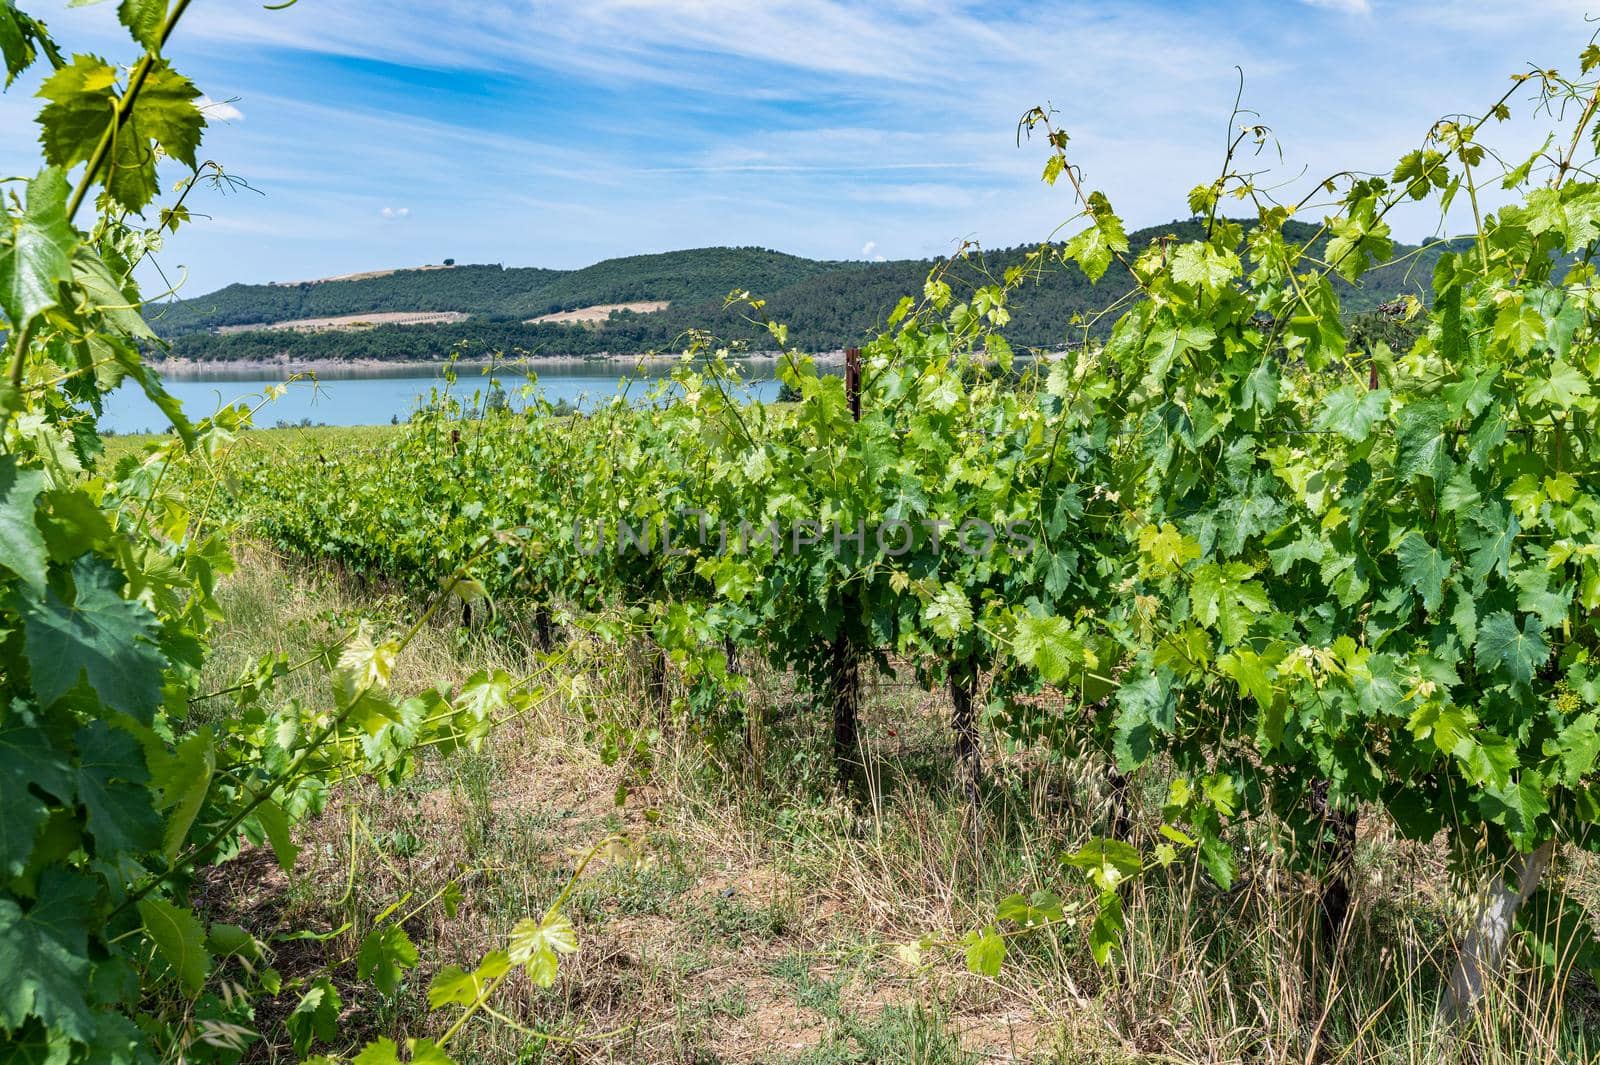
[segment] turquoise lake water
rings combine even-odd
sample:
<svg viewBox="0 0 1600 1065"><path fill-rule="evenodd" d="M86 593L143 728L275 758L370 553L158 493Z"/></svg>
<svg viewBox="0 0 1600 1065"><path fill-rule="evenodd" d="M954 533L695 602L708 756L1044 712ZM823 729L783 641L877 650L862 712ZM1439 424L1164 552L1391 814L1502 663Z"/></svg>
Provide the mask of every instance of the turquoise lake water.
<svg viewBox="0 0 1600 1065"><path fill-rule="evenodd" d="M438 369L407 367L390 370L366 369L318 372L316 381L302 380L289 384L287 394L259 410L255 419L258 428L309 421L329 425L371 425L406 419L436 391L448 387ZM668 366L639 369L621 364L568 363L537 368L536 389L552 403L563 401L586 410L620 393L643 400L658 380L671 374ZM204 418L222 406L244 401L259 403L267 388L285 379L259 370L218 370L168 377L164 383L192 419ZM167 429L167 420L133 383L125 383L107 397L102 429L118 433L159 432ZM744 366L745 385L751 398L773 400L779 390L771 361ZM461 367L450 393L465 401L489 388L489 378L478 368ZM501 370L496 375L513 407L527 403L520 391L531 382L521 373Z"/></svg>

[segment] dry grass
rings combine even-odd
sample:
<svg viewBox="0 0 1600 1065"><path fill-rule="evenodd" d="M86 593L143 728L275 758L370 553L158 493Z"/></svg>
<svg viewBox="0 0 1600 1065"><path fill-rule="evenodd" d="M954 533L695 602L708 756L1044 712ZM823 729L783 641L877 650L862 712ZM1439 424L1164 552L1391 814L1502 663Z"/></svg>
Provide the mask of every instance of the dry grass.
<svg viewBox="0 0 1600 1065"><path fill-rule="evenodd" d="M427 980L443 964L469 965L559 894L580 852L612 832L644 839L648 861L586 874L570 903L583 945L548 992L517 983L451 1047L463 1062L1004 1062L1547 1062L1588 1060L1600 1042L1594 986L1586 975L1553 989L1540 970L1519 964L1476 1023L1452 1032L1433 1022L1454 888L1436 848L1396 845L1378 824L1359 839L1355 911L1331 972L1303 963L1312 899L1309 882L1262 856L1232 892L1220 892L1186 865L1129 892L1126 952L1107 969L1092 963L1081 928L1064 927L1017 941L998 980L968 975L956 950L936 951L909 969L894 948L931 932L950 940L991 918L998 896L1043 887L1082 897L1056 858L1103 828L1105 784L1093 762L1050 762L1035 752L993 753L985 808L976 826L951 778L941 699L880 676L867 694L863 732L873 788L862 808L833 797L825 735L787 679L751 668L756 760L739 740L710 742L679 726L655 738L652 766L627 757L606 765L603 742L657 727L641 655L581 641L568 645L564 668L583 682L473 752L436 759L398 788L346 787L311 826L292 879L255 854L212 873L203 896L211 912L270 929L352 927L324 944L282 943L275 964L289 978L351 954L374 916L410 893L408 908L459 879L466 895L454 918L430 905L406 923L423 959L391 1003L343 969L345 1051L376 1035L436 1035L444 1026L424 1010ZM295 571L257 550L225 589L232 619L213 668L220 682L265 649L304 650L321 632L364 616L396 624L414 608L403 598L314 571ZM524 672L538 659L515 624L491 634L433 627L400 660L399 687L450 686L485 664ZM280 1022L292 1000L265 1011L255 1061L292 1061ZM1591 906L1600 876L1576 859L1562 873L1573 894ZM1162 793L1159 775L1133 782L1141 793Z"/></svg>
<svg viewBox="0 0 1600 1065"><path fill-rule="evenodd" d="M465 320L469 316L463 312L454 311L428 312L369 312L347 315L297 319L266 323L223 326L216 328L219 334L253 331L287 331L308 332L331 331L352 331L368 329L381 325L403 325L447 324Z"/></svg>
<svg viewBox="0 0 1600 1065"><path fill-rule="evenodd" d="M528 324L544 323L579 324L596 324L606 322L613 313L622 312L645 314L657 312L669 306L669 301L635 301L629 302L601 304L543 315L524 320Z"/></svg>

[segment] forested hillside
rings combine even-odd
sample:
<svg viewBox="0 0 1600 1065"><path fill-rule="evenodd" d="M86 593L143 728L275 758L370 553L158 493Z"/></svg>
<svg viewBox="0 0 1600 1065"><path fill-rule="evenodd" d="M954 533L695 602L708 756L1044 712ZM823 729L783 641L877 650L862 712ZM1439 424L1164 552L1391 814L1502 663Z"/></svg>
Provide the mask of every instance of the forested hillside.
<svg viewBox="0 0 1600 1065"><path fill-rule="evenodd" d="M822 262L755 248L709 248L609 260L575 271L469 265L448 270L408 270L373 278L282 286L231 286L210 295L168 305L155 324L179 358L226 361L278 358L391 360L441 358L457 351L470 358L497 351L535 356L628 354L679 349L689 328L710 330L726 342L761 345L766 332L723 304L730 290L747 290L766 299L768 313L789 325L791 342L809 351L827 351L858 343L878 330L900 296L918 292L936 261ZM1022 286L1006 334L1015 346L1057 349L1067 341L1075 315L1090 315L1127 284L1126 272L1115 266L1096 286L1077 274L1053 270ZM1394 261L1369 273L1357 287L1339 281L1346 309L1355 314L1403 292L1424 296L1440 247L1401 248ZM387 325L359 331L295 332L262 329L215 335L217 327L386 311L460 311L475 316L468 321L431 325ZM555 311L636 300L670 300L668 309L650 314L617 313L600 325L529 323L526 319ZM950 272L957 287L984 284L1023 264L1032 247L1021 247L965 257ZM1188 241L1203 237L1201 224L1186 220L1131 233L1134 248L1165 240ZM1310 240L1316 228L1295 222L1287 228L1299 240Z"/></svg>
<svg viewBox="0 0 1600 1065"><path fill-rule="evenodd" d="M858 269L866 264L821 262L757 248L707 248L613 259L572 271L493 265L408 269L360 279L260 285L233 284L211 294L167 304L156 316L155 326L166 337L230 326L267 324L298 319L392 311L453 311L515 320L598 304L639 300L698 301L722 297L735 285L774 292L818 274Z"/></svg>

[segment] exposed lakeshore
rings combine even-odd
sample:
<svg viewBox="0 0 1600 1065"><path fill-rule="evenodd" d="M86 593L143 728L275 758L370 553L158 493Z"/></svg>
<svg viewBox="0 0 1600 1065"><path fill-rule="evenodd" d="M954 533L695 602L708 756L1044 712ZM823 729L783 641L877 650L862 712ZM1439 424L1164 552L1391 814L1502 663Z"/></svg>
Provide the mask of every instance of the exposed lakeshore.
<svg viewBox="0 0 1600 1065"><path fill-rule="evenodd" d="M474 372L491 366L512 373L526 370L537 373L541 368L601 367L621 371L631 367L659 367L676 363L685 357L681 354L655 353L651 354L607 354L588 356L532 356L494 361L421 359L416 360L336 359L297 360L293 359L223 360L172 358L151 361L150 366L166 378L205 378L219 373L276 376L331 374L386 376L431 375L452 366L459 371ZM766 365L777 361L783 356L775 351L735 355L733 361L742 364ZM838 350L811 354L817 364L832 365L844 362L844 351Z"/></svg>

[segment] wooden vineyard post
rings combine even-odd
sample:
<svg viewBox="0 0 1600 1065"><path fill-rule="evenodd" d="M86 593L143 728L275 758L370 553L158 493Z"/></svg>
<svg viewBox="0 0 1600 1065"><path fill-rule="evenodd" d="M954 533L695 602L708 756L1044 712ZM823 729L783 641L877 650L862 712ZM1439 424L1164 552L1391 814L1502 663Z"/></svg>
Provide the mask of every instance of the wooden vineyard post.
<svg viewBox="0 0 1600 1065"><path fill-rule="evenodd" d="M859 652L853 641L851 629L860 612L860 604L855 594L847 590L842 596L840 624L830 653L828 691L833 727L833 749L841 786L848 792L857 790L864 768L859 749ZM846 349L845 386L847 401L853 420L859 422L861 414L861 371L860 348Z"/></svg>
<svg viewBox="0 0 1600 1065"><path fill-rule="evenodd" d="M853 420L859 422L861 415L861 372L860 349L852 347L845 350L845 388L849 407Z"/></svg>

